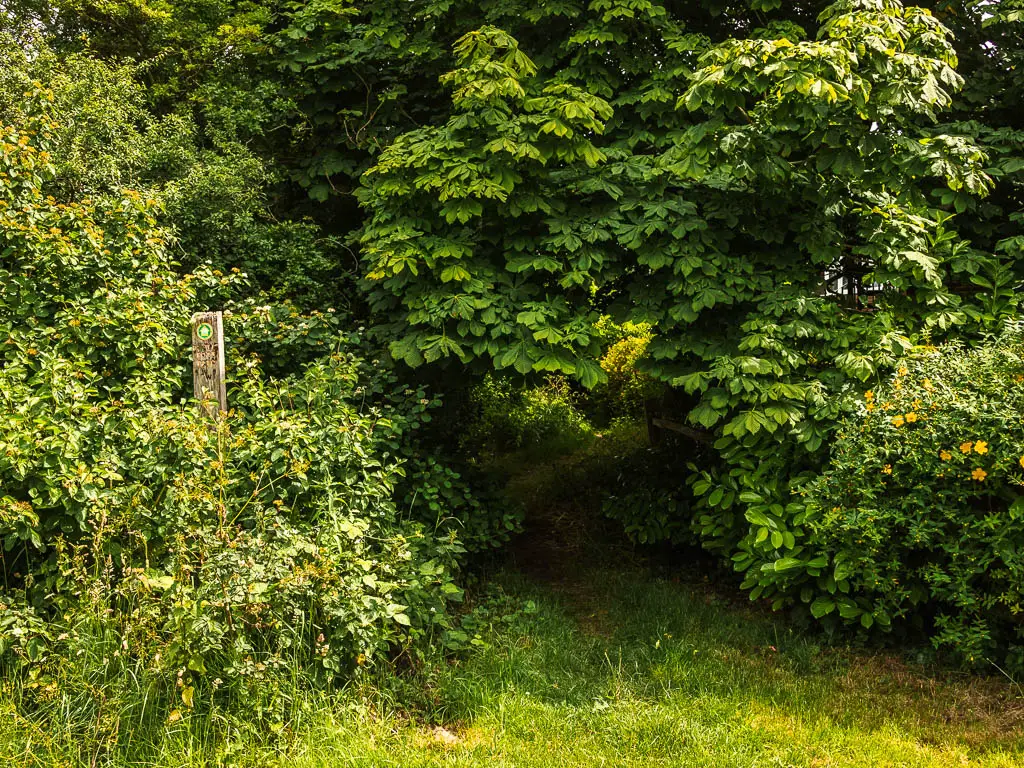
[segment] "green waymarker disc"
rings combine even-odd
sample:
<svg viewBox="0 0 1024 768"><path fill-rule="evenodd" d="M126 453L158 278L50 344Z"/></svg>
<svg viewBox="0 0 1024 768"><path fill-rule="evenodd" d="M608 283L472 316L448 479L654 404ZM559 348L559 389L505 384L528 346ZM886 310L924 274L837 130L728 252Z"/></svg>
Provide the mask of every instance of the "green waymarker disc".
<svg viewBox="0 0 1024 768"><path fill-rule="evenodd" d="M203 340L206 340L211 338L213 334L213 329L211 324L203 322L199 325L196 332L198 337Z"/></svg>

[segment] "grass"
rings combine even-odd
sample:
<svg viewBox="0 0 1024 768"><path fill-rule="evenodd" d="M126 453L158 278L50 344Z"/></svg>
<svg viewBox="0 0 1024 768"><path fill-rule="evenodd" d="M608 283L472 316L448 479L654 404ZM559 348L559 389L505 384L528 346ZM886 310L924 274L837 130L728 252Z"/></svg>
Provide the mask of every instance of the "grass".
<svg viewBox="0 0 1024 768"><path fill-rule="evenodd" d="M590 613L575 618L553 595L519 583L514 593L538 599L539 614L491 637L491 647L440 674L437 712L447 724L444 732L392 716L367 715L358 725L330 722L293 755L293 765L493 766L963 766L1019 766L1024 762L1023 709L1002 684L972 678L928 677L891 658L830 652L752 612L708 604L698 590L633 574L600 572L592 593L573 607Z"/></svg>
<svg viewBox="0 0 1024 768"><path fill-rule="evenodd" d="M261 698L233 711L204 708L167 715L174 705L131 688L144 672L127 668L113 680L90 677L101 666L84 658L64 691L56 690L49 706L12 681L0 684L0 765L21 768L108 767L194 768L212 766L315 768L365 767L562 768L620 767L799 768L1021 768L1024 764L1024 689L998 676L984 677L931 669L890 654L835 648L819 634L799 632L786 620L713 588L691 563L689 577L676 561L669 571L682 580L666 579L637 564L629 550L609 548L622 535L600 528L598 498L584 492L603 455L618 448L594 436L579 450L541 461L529 454L501 458L509 496L527 508L530 530L511 548L507 569L491 576L476 592L479 645L459 658L437 658L398 679L383 670L332 694L260 689ZM81 703L94 692L107 698L92 708ZM98 641L93 653L100 658L111 651Z"/></svg>
<svg viewBox="0 0 1024 768"><path fill-rule="evenodd" d="M435 662L405 684L419 702L413 714L394 704L396 684L354 686L334 696L318 695L293 704L284 726L272 732L242 718L230 719L194 714L172 723L153 723L122 739L118 750L102 754L68 738L58 722L37 722L18 711L9 693L0 700L0 764L13 766L128 765L178 766L239 765L321 768L340 766L678 766L937 767L970 765L1005 768L1024 766L1024 703L1017 689L997 679L928 672L888 656L836 651L746 606L726 605L700 582L679 585L638 571L601 569L581 576L573 589L536 583L511 573L497 577L507 607L533 602L536 612L493 611L482 635L486 644L462 659Z"/></svg>

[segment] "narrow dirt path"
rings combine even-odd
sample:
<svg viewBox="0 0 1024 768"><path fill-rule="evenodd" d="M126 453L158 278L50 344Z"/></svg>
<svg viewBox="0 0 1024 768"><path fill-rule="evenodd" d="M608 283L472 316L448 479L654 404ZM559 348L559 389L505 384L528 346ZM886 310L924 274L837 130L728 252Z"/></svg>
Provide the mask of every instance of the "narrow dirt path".
<svg viewBox="0 0 1024 768"><path fill-rule="evenodd" d="M610 535L609 522L601 515L600 498L587 491L586 474L589 468L579 454L560 457L543 465L536 465L512 478L506 487L506 495L524 505L526 513L524 531L512 544L509 554L510 566L532 579L550 586L562 599L566 607L588 634L608 639L614 633L595 581L600 578L600 567L614 559L620 565L635 559L632 549L621 543L623 538Z"/></svg>

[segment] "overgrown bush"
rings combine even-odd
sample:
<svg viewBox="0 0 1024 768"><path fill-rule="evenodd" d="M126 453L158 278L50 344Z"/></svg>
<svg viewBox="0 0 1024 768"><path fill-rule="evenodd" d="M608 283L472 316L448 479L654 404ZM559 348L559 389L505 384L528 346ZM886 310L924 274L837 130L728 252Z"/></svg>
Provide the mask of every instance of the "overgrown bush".
<svg viewBox="0 0 1024 768"><path fill-rule="evenodd" d="M271 675L298 659L334 673L350 670L448 626L446 603L461 592L451 581L461 547L454 538L435 540L418 523L402 522L392 499L402 466L377 452L375 430L387 429L386 414L371 409L361 414L350 402L358 383L350 358L339 354L310 366L301 380L262 382L254 368L231 390L237 407L216 426L198 416L193 405L147 408L147 403L96 406L97 422L47 421L40 411L15 407L3 430L3 444L14 461L4 467L6 556L10 616L25 612L48 620L31 631L15 620L4 634L5 649L28 661L42 661L72 640L65 616L79 622L83 602L106 613L123 633L128 652L148 659L162 672L228 680L239 686ZM26 422L60 430L65 445L25 446Z"/></svg>
<svg viewBox="0 0 1024 768"><path fill-rule="evenodd" d="M578 407L577 398L565 376L549 376L542 385L530 387L517 384L510 379L489 375L472 391L470 418L462 439L463 449L499 452L527 447L536 447L548 441L566 445L576 443L592 432L591 426Z"/></svg>
<svg viewBox="0 0 1024 768"><path fill-rule="evenodd" d="M258 683L302 670L305 679L354 671L397 653L412 654L429 637L444 639L450 625L446 606L462 594L452 577L463 549L454 530L424 529L417 504L397 506L414 428L429 416L431 398L398 393L379 361L362 359L357 335L339 336L329 314L303 316L288 309L242 307L226 320L227 337L251 330L255 342L273 338L280 354L307 360L294 375L271 377L245 343L231 344L230 412L218 420L203 419L189 396L189 320L194 309L227 301L243 276L202 269L181 277L172 270L158 202L130 190L61 203L47 192L55 176L50 143L55 128L49 94L39 88L26 93L23 125L0 127L0 457L0 571L0 664L25 669L43 696L72 655L100 636L115 652L102 658L98 669L143 669L185 708L208 695L241 694Z"/></svg>
<svg viewBox="0 0 1024 768"><path fill-rule="evenodd" d="M350 342L359 344L360 395L362 402L383 408L390 416L388 430L377 430L379 450L402 462L402 476L397 484L395 496L401 516L417 521L437 537L455 536L467 551L474 554L498 549L521 529L522 511L511 505L481 477L470 463L443 452L439 446L448 443L434 426L436 413L443 413L442 400L429 392L425 385L407 383L393 370L372 357L372 351L361 337L361 328L360 335L349 335Z"/></svg>
<svg viewBox="0 0 1024 768"><path fill-rule="evenodd" d="M664 385L641 371L639 366L653 337L653 331L649 325L628 322L617 326L608 318L604 318L601 327L609 343L599 362L607 377L606 381L595 388L588 397L589 403L598 413L600 422L609 422L616 418L641 418L644 413L645 401L662 393Z"/></svg>
<svg viewBox="0 0 1024 768"><path fill-rule="evenodd" d="M775 609L789 607L832 625L854 625L862 631L891 632L930 638L938 650L971 666L992 662L1018 671L1024 668L1024 435L1024 334L1018 324L995 341L973 349L957 344L914 348L885 384L820 403L823 414L831 413L834 435L820 467L782 450L722 471L694 444L622 455L617 484L604 498L604 514L620 522L629 537L641 543L698 541L743 574L742 588L754 599L769 599ZM689 450L689 479L678 458Z"/></svg>
<svg viewBox="0 0 1024 768"><path fill-rule="evenodd" d="M807 526L813 546L829 560L810 606L816 617L838 614L843 621L887 627L894 623L917 625L931 632L935 645L974 663L1008 657L1017 670L1024 668L1024 387L1024 332L1013 328L996 342L973 350L953 344L912 356L887 385L865 393L856 413L844 422L822 474L803 488Z"/></svg>
<svg viewBox="0 0 1024 768"><path fill-rule="evenodd" d="M612 453L614 461L610 463L603 479L608 484L600 504L604 515L622 525L622 530L631 541L644 545L666 542L673 544L692 544L695 540L690 521L690 508L692 501L687 491L686 480L688 473L685 460L681 460L681 446L674 440L660 446L646 445L646 434L638 438L641 446L627 444ZM630 422L613 422L609 434L614 435Z"/></svg>
<svg viewBox="0 0 1024 768"><path fill-rule="evenodd" d="M469 554L496 550L508 543L513 535L521 531L523 515L520 509L492 489L486 490L483 478L475 477L471 484L462 473L433 453L413 444L403 467L405 475L399 485L401 510L408 510L413 518L421 523L436 536L445 537L454 535Z"/></svg>
<svg viewBox="0 0 1024 768"><path fill-rule="evenodd" d="M47 191L60 203L104 194L121 187L139 190L162 205L161 220L174 226L177 258L188 270L203 264L226 272L234 266L249 274L248 293L262 292L274 300L288 298L306 307L344 306L348 301L342 289L349 284L356 268L354 255L306 218L281 218L273 210L275 187L281 183L280 172L253 151L249 143L209 113L198 119L186 110L157 114L147 104L147 89L142 83L152 66L106 61L84 54L58 55L39 38L26 45L0 32L0 123L22 124L34 111L22 94L45 87L50 93L48 111L54 121L49 130L52 172Z"/></svg>

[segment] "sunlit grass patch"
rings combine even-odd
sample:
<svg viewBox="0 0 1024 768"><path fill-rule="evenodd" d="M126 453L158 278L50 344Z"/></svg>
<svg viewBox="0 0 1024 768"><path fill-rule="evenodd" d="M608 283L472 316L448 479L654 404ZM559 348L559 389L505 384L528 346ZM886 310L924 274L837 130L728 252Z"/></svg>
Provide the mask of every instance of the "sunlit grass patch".
<svg viewBox="0 0 1024 768"><path fill-rule="evenodd" d="M435 660L401 684L422 694L416 708L399 705L394 680L384 677L332 694L299 694L286 720L273 728L234 715L189 713L176 722L152 719L128 724L116 748L97 751L55 720L41 721L15 708L10 685L0 702L0 757L9 765L201 766L212 765L332 768L336 766L586 768L601 766L664 766L842 768L886 766L894 768L1017 768L1024 763L1024 705L1017 689L999 679L929 670L892 656L824 647L819 636L802 634L751 607L710 604L701 585L677 584L636 573L603 569L582 606L568 595L513 575L499 576L508 606L533 601L538 610L500 618L481 634L485 644L467 656ZM602 635L581 628L577 614L597 601L606 606Z"/></svg>

